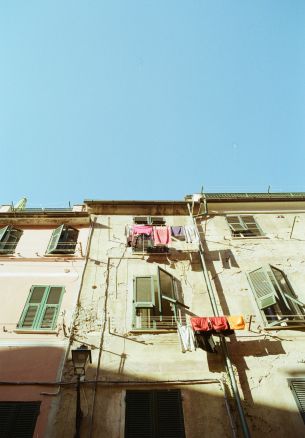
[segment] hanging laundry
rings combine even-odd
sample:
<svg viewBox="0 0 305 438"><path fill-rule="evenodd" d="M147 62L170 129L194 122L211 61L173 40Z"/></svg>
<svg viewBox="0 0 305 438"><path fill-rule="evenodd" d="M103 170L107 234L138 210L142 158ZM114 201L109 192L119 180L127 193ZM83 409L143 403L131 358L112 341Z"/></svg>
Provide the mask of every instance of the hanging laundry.
<svg viewBox="0 0 305 438"><path fill-rule="evenodd" d="M216 317L209 317L209 321L212 329L218 332L219 332L230 329L229 328L229 327L227 319L225 316L220 316Z"/></svg>
<svg viewBox="0 0 305 438"><path fill-rule="evenodd" d="M203 194L202 196L202 193L195 193L197 194L193 194L192 197L192 202L200 202L202 198Z"/></svg>
<svg viewBox="0 0 305 438"><path fill-rule="evenodd" d="M194 331L210 331L212 328L209 322L209 318L205 317L194 317L190 319L191 323L191 324Z"/></svg>
<svg viewBox="0 0 305 438"><path fill-rule="evenodd" d="M195 230L194 226L186 226L184 227L185 231L185 235L186 241L188 243L199 243L199 238L197 233Z"/></svg>
<svg viewBox="0 0 305 438"><path fill-rule="evenodd" d="M149 236L152 234L153 228L152 226L146 225L133 225L132 228L132 232L133 236L140 235L140 234L144 234Z"/></svg>
<svg viewBox="0 0 305 438"><path fill-rule="evenodd" d="M177 323L177 331L180 342L182 352L184 353L187 351L192 351L196 350L195 342L194 333L191 327L187 325L184 326L179 323Z"/></svg>
<svg viewBox="0 0 305 438"><path fill-rule="evenodd" d="M175 237L185 237L185 231L183 226L172 226L171 229L171 235Z"/></svg>
<svg viewBox="0 0 305 438"><path fill-rule="evenodd" d="M212 334L208 332L204 332L196 331L195 334L195 340L198 347L205 351L212 353L217 353L216 347Z"/></svg>
<svg viewBox="0 0 305 438"><path fill-rule="evenodd" d="M245 328L245 323L244 319L242 315L237 315L239 316L228 316L226 317L231 330L244 330Z"/></svg>
<svg viewBox="0 0 305 438"><path fill-rule="evenodd" d="M170 227L168 226L155 226L157 227L153 227L153 237L154 243L156 246L159 245L167 245L171 243L171 238Z"/></svg>

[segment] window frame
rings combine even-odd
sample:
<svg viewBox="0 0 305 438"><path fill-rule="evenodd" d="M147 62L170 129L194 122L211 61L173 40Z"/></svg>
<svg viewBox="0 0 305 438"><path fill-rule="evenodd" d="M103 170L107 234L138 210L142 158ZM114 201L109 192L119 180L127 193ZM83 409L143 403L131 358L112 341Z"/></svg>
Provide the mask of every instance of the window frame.
<svg viewBox="0 0 305 438"><path fill-rule="evenodd" d="M36 426L38 418L40 414L41 401L0 401L0 421L3 429L4 435L1 434L1 436L20 436L21 431L22 431L24 438L30 438L34 437L34 433Z"/></svg>
<svg viewBox="0 0 305 438"><path fill-rule="evenodd" d="M32 285L19 320L17 326L17 331L33 331L37 332L42 331L52 331L56 330L57 322L61 305L65 291L65 287L61 285ZM51 327L41 327L47 309L52 307L56 309L55 310L52 321ZM57 304L48 304L47 302L52 288L61 288L60 296ZM28 310L31 306L37 308L35 315L33 319L31 327L28 326L24 326L24 322L27 315ZM45 288L40 303L30 303L35 288Z"/></svg>
<svg viewBox="0 0 305 438"><path fill-rule="evenodd" d="M271 265L264 265L254 270L247 272L247 278L253 293L257 305L264 321L267 327L278 327L292 329L296 325L301 323L305 324L305 309L301 310L304 308L305 304L300 301L294 291L284 271L270 264ZM288 290L284 291L283 287L275 276L274 271L279 272L286 284ZM292 313L283 313L283 309L284 305L288 311L292 311ZM258 278L254 277L255 273L259 273L255 276Z"/></svg>
<svg viewBox="0 0 305 438"><path fill-rule="evenodd" d="M78 241L79 230L67 224L63 224L53 230L46 251L46 255L54 255L56 256L62 254L75 254ZM76 235L75 241L71 242L71 246L73 245L72 249L66 248L59 248L60 245L68 244L70 243L65 240L61 242L62 236L69 233L71 230L75 231Z"/></svg>
<svg viewBox="0 0 305 438"><path fill-rule="evenodd" d="M168 272L164 269L158 266L157 275L149 275L135 276L133 279L133 318L132 322L133 330L145 331L146 330L172 330L177 328L175 322L179 316L176 308L180 306L186 308L190 308L178 300L178 286L179 280L175 278L172 274ZM136 278L151 278L151 296L152 298L150 302L143 302L143 305L136 300ZM141 324L141 327L138 327L137 319L137 309L142 309L152 309L149 323L152 327L146 327ZM162 287L161 272L170 277L172 284L172 296L168 296L162 292ZM169 303L172 310L172 315L167 315L165 308L165 302ZM166 318L172 318L174 323L167 323ZM165 325L158 328L158 323ZM157 300L156 302L155 295L157 293Z"/></svg>
<svg viewBox="0 0 305 438"><path fill-rule="evenodd" d="M9 225L2 227L0 230L0 255L7 255L14 254L22 234L23 234L23 231L14 227L10 225ZM15 240L14 242L9 242L10 238L11 237L13 233L16 233ZM12 244L12 246L9 245ZM9 246L9 248L6 247Z"/></svg>
<svg viewBox="0 0 305 438"><path fill-rule="evenodd" d="M168 389L142 390L126 390L125 401L125 415L124 438L132 438L135 436L140 436L154 438L161 436L167 436L169 428L172 436L179 438L185 438L185 430L182 397L180 389ZM138 414L139 408L141 409L141 415ZM164 408L167 412L167 415L164 414Z"/></svg>
<svg viewBox="0 0 305 438"><path fill-rule="evenodd" d="M166 223L166 221L163 216L134 216L133 219L133 224L134 224L141 225L139 224L148 225L165 225ZM144 219L143 221L140 219Z"/></svg>
<svg viewBox="0 0 305 438"><path fill-rule="evenodd" d="M292 393L300 414L305 425L305 378L300 377L298 378L288 378L288 385ZM299 387L299 384L302 384L300 391L298 391Z"/></svg>
<svg viewBox="0 0 305 438"><path fill-rule="evenodd" d="M236 214L234 215L229 213L226 217L226 222L229 227L231 234L233 238L258 238L265 237L265 235L255 218L254 215L248 214L242 214L240 215ZM254 230L256 230L256 233L251 235L251 228L249 225L254 225ZM229 218L237 218L235 222L229 222ZM251 218L250 221L245 220L245 218Z"/></svg>

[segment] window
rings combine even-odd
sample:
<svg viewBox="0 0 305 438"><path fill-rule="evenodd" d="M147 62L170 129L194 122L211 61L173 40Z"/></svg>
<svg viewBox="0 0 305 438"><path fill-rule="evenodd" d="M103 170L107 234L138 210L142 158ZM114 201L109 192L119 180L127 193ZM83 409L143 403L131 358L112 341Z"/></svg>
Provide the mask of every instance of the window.
<svg viewBox="0 0 305 438"><path fill-rule="evenodd" d="M132 233L132 226L127 225L126 227L127 245L132 247L132 251L136 253L140 252L143 253L168 253L169 249L167 245L155 245L152 235L140 234L133 236ZM133 225L141 225L156 226L165 225L166 222L163 217L155 216L137 216L133 218Z"/></svg>
<svg viewBox="0 0 305 438"><path fill-rule="evenodd" d="M126 390L125 433L125 438L133 438L137 437L146 438L159 438L163 437L170 438L185 438L183 413L180 390L166 390L140 391Z"/></svg>
<svg viewBox="0 0 305 438"><path fill-rule="evenodd" d="M304 422L305 424L305 378L297 378L293 379L288 379L288 383L296 402L301 415Z"/></svg>
<svg viewBox="0 0 305 438"><path fill-rule="evenodd" d="M256 299L257 304L268 326L284 325L294 325L301 324L305 322L304 304L298 300L284 272L272 266L269 266L260 268L248 273L248 278Z"/></svg>
<svg viewBox="0 0 305 438"><path fill-rule="evenodd" d="M140 234L142 235L135 236L134 239L132 246L133 252L148 252L153 249L153 245L154 246L152 238L149 236L144 234Z"/></svg>
<svg viewBox="0 0 305 438"><path fill-rule="evenodd" d="M149 276L135 277L134 282L134 314L133 327L136 329L165 329L176 328L176 320L178 311L177 306L188 307L178 301L178 292L179 282L170 274L161 268L158 268L158 276Z"/></svg>
<svg viewBox="0 0 305 438"><path fill-rule="evenodd" d="M8 438L12 437L17 438L32 438L34 434L37 418L40 412L40 401L33 401L29 402L0 402L0 436L4 438Z"/></svg>
<svg viewBox="0 0 305 438"><path fill-rule="evenodd" d="M61 225L61 226L55 229L52 234L47 250L47 254L72 254L75 252L77 241L79 231L71 227L65 225Z"/></svg>
<svg viewBox="0 0 305 438"><path fill-rule="evenodd" d="M153 225L164 225L166 222L163 217L151 216L137 216L133 218L133 220L134 224L138 224Z"/></svg>
<svg viewBox="0 0 305 438"><path fill-rule="evenodd" d="M263 236L263 233L256 222L253 216L249 215L237 216L227 216L226 218L231 231L233 237L252 237Z"/></svg>
<svg viewBox="0 0 305 438"><path fill-rule="evenodd" d="M57 319L62 298L64 291L64 287L60 286L32 286L26 303L17 327L18 329L33 330L54 330L56 327Z"/></svg>
<svg viewBox="0 0 305 438"><path fill-rule="evenodd" d="M22 231L14 228L10 226L6 226L0 229L0 254L13 254L16 248L18 242L22 234Z"/></svg>

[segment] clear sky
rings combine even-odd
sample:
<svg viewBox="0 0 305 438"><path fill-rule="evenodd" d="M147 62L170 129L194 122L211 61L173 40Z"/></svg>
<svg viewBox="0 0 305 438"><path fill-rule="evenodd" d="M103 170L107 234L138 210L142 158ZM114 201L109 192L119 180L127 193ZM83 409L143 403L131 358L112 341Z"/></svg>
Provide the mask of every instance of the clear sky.
<svg viewBox="0 0 305 438"><path fill-rule="evenodd" d="M295 0L84 0L4 1L0 1L0 142L1 148L0 203L15 202L25 195L29 200L28 206L62 206L88 199L182 199L186 194L200 191L202 184L205 191L267 191L269 184L272 191L305 191L305 0Z"/></svg>

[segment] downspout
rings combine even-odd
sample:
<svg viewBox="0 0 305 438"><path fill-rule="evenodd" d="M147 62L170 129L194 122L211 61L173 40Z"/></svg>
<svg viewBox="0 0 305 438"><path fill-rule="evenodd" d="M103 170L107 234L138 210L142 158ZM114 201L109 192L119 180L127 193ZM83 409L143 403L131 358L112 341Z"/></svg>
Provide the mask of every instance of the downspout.
<svg viewBox="0 0 305 438"><path fill-rule="evenodd" d="M231 386L236 403L244 438L250 438L250 434L245 415L242 405L240 396L237 385L231 360L230 360L227 347L225 338L220 336L220 342L226 365L228 374L230 380ZM201 240L196 220L193 216L190 207L189 203L187 203L189 214L194 224L196 232L198 236L199 240L199 253L204 277L208 292L209 297L214 315L219 317L219 313L214 293L209 276L204 255L204 251ZM202 215L206 215L208 211L204 211L206 212Z"/></svg>

